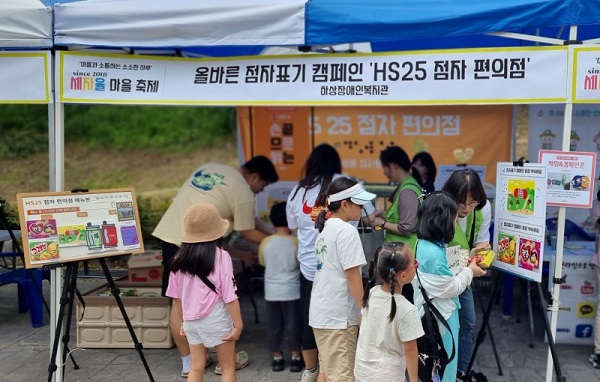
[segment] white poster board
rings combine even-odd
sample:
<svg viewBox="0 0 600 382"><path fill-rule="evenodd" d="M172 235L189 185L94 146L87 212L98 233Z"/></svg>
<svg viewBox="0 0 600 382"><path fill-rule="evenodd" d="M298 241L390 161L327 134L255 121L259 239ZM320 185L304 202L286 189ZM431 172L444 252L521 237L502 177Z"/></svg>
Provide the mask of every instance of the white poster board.
<svg viewBox="0 0 600 382"><path fill-rule="evenodd" d="M17 200L25 258L26 268L39 267L54 263L63 263L82 260L143 252L143 243L134 189L114 189L112 190L97 190L80 193L62 192L17 194Z"/></svg>
<svg viewBox="0 0 600 382"><path fill-rule="evenodd" d="M496 190L494 238L494 250L497 255L492 265L497 268L536 282L540 282L542 274L544 239L545 235L546 203L546 166L538 164L526 164L522 166L516 166L511 163L498 163L497 173Z"/></svg>
<svg viewBox="0 0 600 382"><path fill-rule="evenodd" d="M50 51L8 52L0 52L0 103L25 103L30 104L51 103L50 90Z"/></svg>
<svg viewBox="0 0 600 382"><path fill-rule="evenodd" d="M581 208L591 208L593 200L595 196L594 187L596 159L596 153L588 152L571 152L544 150L540 150L538 162L547 166L548 175L547 182L548 189L547 202L549 206Z"/></svg>

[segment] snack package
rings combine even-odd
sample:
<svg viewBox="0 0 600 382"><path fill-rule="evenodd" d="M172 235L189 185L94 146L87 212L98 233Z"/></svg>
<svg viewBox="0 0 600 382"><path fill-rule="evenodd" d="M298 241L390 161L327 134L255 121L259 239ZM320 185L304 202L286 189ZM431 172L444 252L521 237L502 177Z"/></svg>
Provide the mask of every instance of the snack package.
<svg viewBox="0 0 600 382"><path fill-rule="evenodd" d="M489 249L490 250L483 250L478 252L473 256L472 261L475 261L477 265L481 267L482 268L489 268L491 265L496 255L493 250Z"/></svg>

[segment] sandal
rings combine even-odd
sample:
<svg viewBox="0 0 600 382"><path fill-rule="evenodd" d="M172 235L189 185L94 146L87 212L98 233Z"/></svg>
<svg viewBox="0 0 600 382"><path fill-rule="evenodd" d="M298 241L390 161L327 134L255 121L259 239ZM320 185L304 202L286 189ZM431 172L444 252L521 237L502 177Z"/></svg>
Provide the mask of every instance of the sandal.
<svg viewBox="0 0 600 382"><path fill-rule="evenodd" d="M240 351L236 353L236 361L235 370L239 370L248 366L249 362L249 357L246 351ZM215 368L215 373L216 375L220 375L222 374L222 370L220 364L216 364L218 365Z"/></svg>
<svg viewBox="0 0 600 382"><path fill-rule="evenodd" d="M207 353L206 361L205 365L205 369L211 365L212 365L214 361L213 360L209 353ZM188 378L189 374L189 371L183 371L182 369L180 376L183 378Z"/></svg>

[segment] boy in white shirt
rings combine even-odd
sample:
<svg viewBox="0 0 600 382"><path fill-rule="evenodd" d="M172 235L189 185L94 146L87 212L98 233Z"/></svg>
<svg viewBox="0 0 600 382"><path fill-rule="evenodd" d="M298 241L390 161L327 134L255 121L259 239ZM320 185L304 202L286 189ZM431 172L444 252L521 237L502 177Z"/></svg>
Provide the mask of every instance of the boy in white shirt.
<svg viewBox="0 0 600 382"><path fill-rule="evenodd" d="M269 349L273 354L272 371L283 371L285 367L282 349L282 343L284 335L284 329L287 328L287 342L292 354L290 372L301 372L304 366L301 355L301 327L300 294L300 281L299 264L297 260L298 244L297 238L292 236L287 224L286 211L286 202L274 204L270 212L270 219L275 228L275 234L269 236L262 241L259 248L259 263L265 267L265 275L264 288L268 326L269 330L267 334Z"/></svg>

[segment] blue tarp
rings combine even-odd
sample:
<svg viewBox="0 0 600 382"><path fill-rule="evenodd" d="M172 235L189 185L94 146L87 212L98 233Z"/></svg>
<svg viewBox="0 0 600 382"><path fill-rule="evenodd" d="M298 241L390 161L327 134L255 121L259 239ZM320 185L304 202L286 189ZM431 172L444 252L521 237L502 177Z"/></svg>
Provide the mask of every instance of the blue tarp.
<svg viewBox="0 0 600 382"><path fill-rule="evenodd" d="M306 9L306 39L308 44L325 44L367 41L373 43L395 41L432 39L461 36L466 37L453 39L453 43L461 45L470 45L469 40L482 33L506 31L521 32L530 32L541 27L558 27L576 25L597 24L600 20L600 1L596 0L414 0L371 0L367 2L362 0L309 0ZM600 27L596 25L596 30L600 33Z"/></svg>

